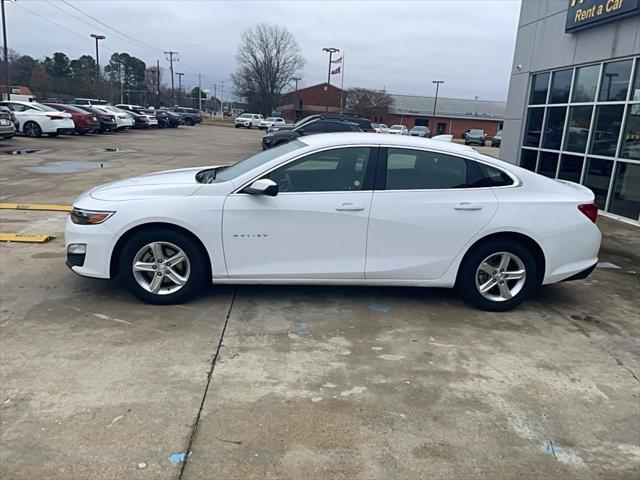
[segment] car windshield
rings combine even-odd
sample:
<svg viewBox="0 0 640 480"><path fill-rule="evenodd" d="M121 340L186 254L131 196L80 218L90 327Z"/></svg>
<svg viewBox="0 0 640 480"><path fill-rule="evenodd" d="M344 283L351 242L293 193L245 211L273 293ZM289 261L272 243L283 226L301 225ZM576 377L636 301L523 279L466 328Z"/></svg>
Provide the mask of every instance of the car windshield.
<svg viewBox="0 0 640 480"><path fill-rule="evenodd" d="M394 125L389 129L394 130L402 130L403 128L403 126L401 125Z"/></svg>
<svg viewBox="0 0 640 480"><path fill-rule="evenodd" d="M273 117L268 117L264 120L267 121L275 121L275 118Z"/></svg>
<svg viewBox="0 0 640 480"><path fill-rule="evenodd" d="M412 130L421 131L426 131L426 127L422 126L416 126L412 128L414 129Z"/></svg>
<svg viewBox="0 0 640 480"><path fill-rule="evenodd" d="M261 165L262 165L280 156L306 146L307 145L298 140L294 140L283 145L263 151L257 154L228 167L226 167L217 174L214 183L218 183L228 181L238 177Z"/></svg>
<svg viewBox="0 0 640 480"><path fill-rule="evenodd" d="M374 123L370 124L372 125L372 128L379 128L380 126L380 124Z"/></svg>
<svg viewBox="0 0 640 480"><path fill-rule="evenodd" d="M248 114L244 113L246 114L242 114L238 117L241 118L251 118L252 115L250 114Z"/></svg>
<svg viewBox="0 0 640 480"><path fill-rule="evenodd" d="M483 135L484 133L484 131L479 129L471 129L469 133L473 135Z"/></svg>

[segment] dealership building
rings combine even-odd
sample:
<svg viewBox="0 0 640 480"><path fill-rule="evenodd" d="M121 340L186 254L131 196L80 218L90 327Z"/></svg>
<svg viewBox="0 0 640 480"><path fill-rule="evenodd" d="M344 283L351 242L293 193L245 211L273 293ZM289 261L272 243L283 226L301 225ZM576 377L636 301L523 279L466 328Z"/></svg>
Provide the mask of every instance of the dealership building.
<svg viewBox="0 0 640 480"><path fill-rule="evenodd" d="M507 104L500 157L546 176L582 183L593 191L599 208L613 215L638 222L640 214L640 0L523 0L521 9Z"/></svg>

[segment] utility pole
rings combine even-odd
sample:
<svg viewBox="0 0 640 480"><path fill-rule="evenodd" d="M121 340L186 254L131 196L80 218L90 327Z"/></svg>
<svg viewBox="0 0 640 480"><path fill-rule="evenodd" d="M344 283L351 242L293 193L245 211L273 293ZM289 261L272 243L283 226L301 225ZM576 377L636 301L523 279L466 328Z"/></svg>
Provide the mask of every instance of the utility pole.
<svg viewBox="0 0 640 480"><path fill-rule="evenodd" d="M217 82L215 83L214 84L214 106L216 109L216 117L218 112L217 107L215 104L218 100L217 97Z"/></svg>
<svg viewBox="0 0 640 480"><path fill-rule="evenodd" d="M9 77L8 49L7 40L6 17L5 10L5 0L1 0L2 19L3 39L4 51L5 77L5 81L7 92L7 100L10 100L11 92L10 82Z"/></svg>
<svg viewBox="0 0 640 480"><path fill-rule="evenodd" d="M156 85L157 103L158 108L160 105L160 69L159 60L157 60L156 73Z"/></svg>
<svg viewBox="0 0 640 480"><path fill-rule="evenodd" d="M298 89L298 81L302 80L301 79L300 77L294 77L291 79L295 81L295 90L293 91L297 91Z"/></svg>
<svg viewBox="0 0 640 480"><path fill-rule="evenodd" d="M198 77L198 105L199 115L202 110L202 97L201 92L202 94L201 85L201 75L199 72Z"/></svg>
<svg viewBox="0 0 640 480"><path fill-rule="evenodd" d="M106 37L102 35L94 34L89 35L95 39L96 51L96 73L97 79L96 77L97 95L98 99L100 99L101 93L101 74L99 62L99 46L98 44L99 40L104 40ZM4 6L4 0L3 3Z"/></svg>
<svg viewBox="0 0 640 480"><path fill-rule="evenodd" d="M180 102L182 98L182 90L181 83L181 79L184 74L185 73L180 72L176 72L176 75L178 75L179 88L178 89L178 97L180 98Z"/></svg>
<svg viewBox="0 0 640 480"><path fill-rule="evenodd" d="M332 54L341 51L337 48L331 47L326 47L322 49L322 50L329 53L328 76L327 76L326 99L326 112L328 112L329 108L329 92L330 82L331 70L332 58Z"/></svg>
<svg viewBox="0 0 640 480"><path fill-rule="evenodd" d="M435 120L436 110L438 95L439 84L441 84L445 82L441 80L433 80L432 83L434 83L436 85L436 89L434 103L433 114L434 122Z"/></svg>
<svg viewBox="0 0 640 480"><path fill-rule="evenodd" d="M224 80L222 80L221 83L221 104L222 116L224 119Z"/></svg>
<svg viewBox="0 0 640 480"><path fill-rule="evenodd" d="M176 99L175 95L174 80L174 75L173 62L175 61L179 61L179 52L171 51L165 51L164 53L168 56L168 60L170 64L171 80L171 84L172 100L174 104Z"/></svg>

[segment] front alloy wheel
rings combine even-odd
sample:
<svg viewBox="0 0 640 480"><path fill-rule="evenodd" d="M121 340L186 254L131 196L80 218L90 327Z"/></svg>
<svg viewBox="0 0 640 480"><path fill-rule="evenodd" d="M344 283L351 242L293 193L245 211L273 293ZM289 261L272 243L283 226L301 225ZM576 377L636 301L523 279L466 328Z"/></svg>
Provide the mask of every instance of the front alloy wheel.
<svg viewBox="0 0 640 480"><path fill-rule="evenodd" d="M155 304L173 304L185 301L197 294L209 272L208 258L201 244L190 235L173 230L155 229L135 233L125 244L118 260L119 273L126 288L134 295L145 302Z"/></svg>
<svg viewBox="0 0 640 480"><path fill-rule="evenodd" d="M31 137L41 137L42 133L42 129L40 127L36 122L30 121L24 125L23 132L26 136Z"/></svg>

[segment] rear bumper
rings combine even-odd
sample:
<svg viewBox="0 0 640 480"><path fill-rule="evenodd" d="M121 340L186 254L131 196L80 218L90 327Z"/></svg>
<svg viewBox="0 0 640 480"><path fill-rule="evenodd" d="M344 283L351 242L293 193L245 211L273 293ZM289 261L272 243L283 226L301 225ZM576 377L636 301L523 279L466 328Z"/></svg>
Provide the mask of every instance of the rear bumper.
<svg viewBox="0 0 640 480"><path fill-rule="evenodd" d="M58 128L57 131L58 134L71 134L75 132L75 127L73 128Z"/></svg>

